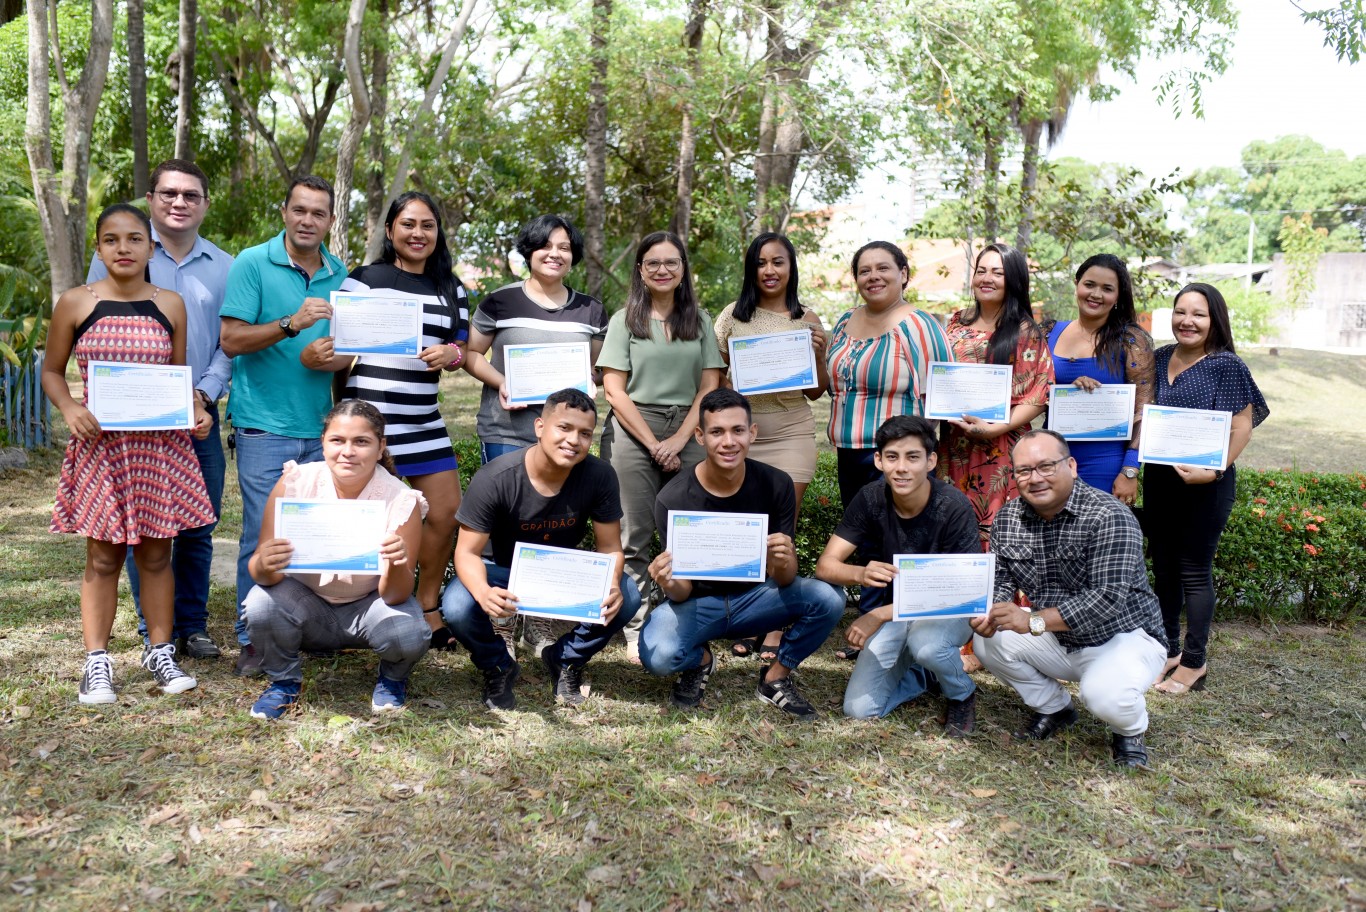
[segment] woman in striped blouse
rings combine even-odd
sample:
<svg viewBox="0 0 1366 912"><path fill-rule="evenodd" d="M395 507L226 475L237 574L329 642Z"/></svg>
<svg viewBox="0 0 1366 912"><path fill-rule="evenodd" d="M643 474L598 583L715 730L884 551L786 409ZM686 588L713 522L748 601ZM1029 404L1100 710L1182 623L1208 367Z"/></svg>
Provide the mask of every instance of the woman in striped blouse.
<svg viewBox="0 0 1366 912"><path fill-rule="evenodd" d="M834 327L827 357L832 405L828 435L837 452L837 472L842 504L846 509L861 488L882 478L874 463L876 429L894 415L922 415L928 365L932 361L953 361L952 348L936 317L909 304L902 295L909 282L909 262L903 251L891 242L875 241L861 247L853 256L852 271L863 304L840 317ZM867 588L859 610L864 613L876 604L878 590ZM855 659L860 650L845 645L835 652L840 658Z"/></svg>

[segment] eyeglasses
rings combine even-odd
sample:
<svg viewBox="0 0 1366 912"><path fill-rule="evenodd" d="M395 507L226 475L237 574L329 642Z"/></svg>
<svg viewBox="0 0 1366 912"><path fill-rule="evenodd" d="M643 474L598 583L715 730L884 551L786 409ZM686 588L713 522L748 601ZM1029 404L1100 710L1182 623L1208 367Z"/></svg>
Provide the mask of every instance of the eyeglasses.
<svg viewBox="0 0 1366 912"><path fill-rule="evenodd" d="M1042 462L1032 466L1022 466L1013 468L1013 475L1017 482L1021 481L1036 473L1041 477L1050 477L1054 475L1058 466L1067 460L1063 459Z"/></svg>
<svg viewBox="0 0 1366 912"><path fill-rule="evenodd" d="M193 191L158 190L154 193L163 203L172 204L179 198L183 199L186 204L192 206L198 205L206 199L206 195Z"/></svg>
<svg viewBox="0 0 1366 912"><path fill-rule="evenodd" d="M676 273L682 268L682 260L678 258L672 258L668 259L654 259L646 260L641 264L647 274L656 274L662 272L671 274Z"/></svg>

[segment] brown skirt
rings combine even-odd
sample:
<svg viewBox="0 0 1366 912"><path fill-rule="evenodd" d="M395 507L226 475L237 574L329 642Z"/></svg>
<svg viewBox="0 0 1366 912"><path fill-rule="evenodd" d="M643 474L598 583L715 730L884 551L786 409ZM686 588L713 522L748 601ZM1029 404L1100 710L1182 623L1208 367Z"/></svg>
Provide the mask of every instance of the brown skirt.
<svg viewBox="0 0 1366 912"><path fill-rule="evenodd" d="M813 479L816 466L816 446L813 414L810 406L783 411L755 413L753 417L758 427L758 435L751 447L749 457L777 468L789 474L794 483L808 483Z"/></svg>

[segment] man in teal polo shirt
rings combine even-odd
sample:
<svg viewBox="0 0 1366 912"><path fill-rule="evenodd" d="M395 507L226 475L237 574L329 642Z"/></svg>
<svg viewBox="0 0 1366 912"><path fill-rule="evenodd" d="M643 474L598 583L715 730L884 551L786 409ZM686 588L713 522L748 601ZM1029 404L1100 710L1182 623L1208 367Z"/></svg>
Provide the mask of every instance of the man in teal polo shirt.
<svg viewBox="0 0 1366 912"><path fill-rule="evenodd" d="M237 568L238 638L242 648L234 671L240 675L261 674L260 657L248 641L240 606L254 584L246 566L257 545L263 510L286 461L293 460L301 464L321 460L322 418L331 406L332 372L304 366L300 354L314 341L327 335L331 313L330 296L347 276L344 264L324 248L323 242L334 221L334 191L327 181L313 175L293 179L281 210L285 229L273 239L239 253L229 273L221 317L221 347L233 360L232 389L227 412L233 426L242 506L242 527Z"/></svg>

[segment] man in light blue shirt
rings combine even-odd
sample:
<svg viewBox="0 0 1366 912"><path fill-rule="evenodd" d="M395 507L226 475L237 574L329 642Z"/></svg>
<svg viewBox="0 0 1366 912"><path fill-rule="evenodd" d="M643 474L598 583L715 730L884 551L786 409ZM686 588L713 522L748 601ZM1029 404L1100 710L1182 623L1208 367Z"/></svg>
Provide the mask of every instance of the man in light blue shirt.
<svg viewBox="0 0 1366 912"><path fill-rule="evenodd" d="M264 508L287 460L301 464L321 460L322 419L332 405L333 358L319 355L330 329L330 296L348 276L342 262L325 249L323 242L334 221L335 196L330 183L316 176L300 176L291 182L281 209L284 230L267 242L240 252L228 278L224 304L220 312L222 348L233 357L232 392L228 410L233 429L242 506L242 527L237 573L238 617L237 636L241 650L234 672L241 676L262 675L261 658L249 641L241 607L254 584L247 565L257 547Z"/></svg>
<svg viewBox="0 0 1366 912"><path fill-rule="evenodd" d="M214 422L207 438L192 440L215 514L220 514L225 471L217 402L227 390L232 362L220 348L220 310L233 257L197 233L209 209L208 177L197 165L173 158L159 164L150 176L149 204L154 250L149 264L151 283L175 291L184 299L187 317L186 360L191 369L195 394ZM194 658L217 658L221 651L207 633L207 612L215 523L183 531L174 539L171 558L175 590L173 634L178 652ZM146 641L147 631L141 608L139 577L130 552L125 564L139 618L139 632ZM104 264L95 256L86 281L93 282L108 276Z"/></svg>

